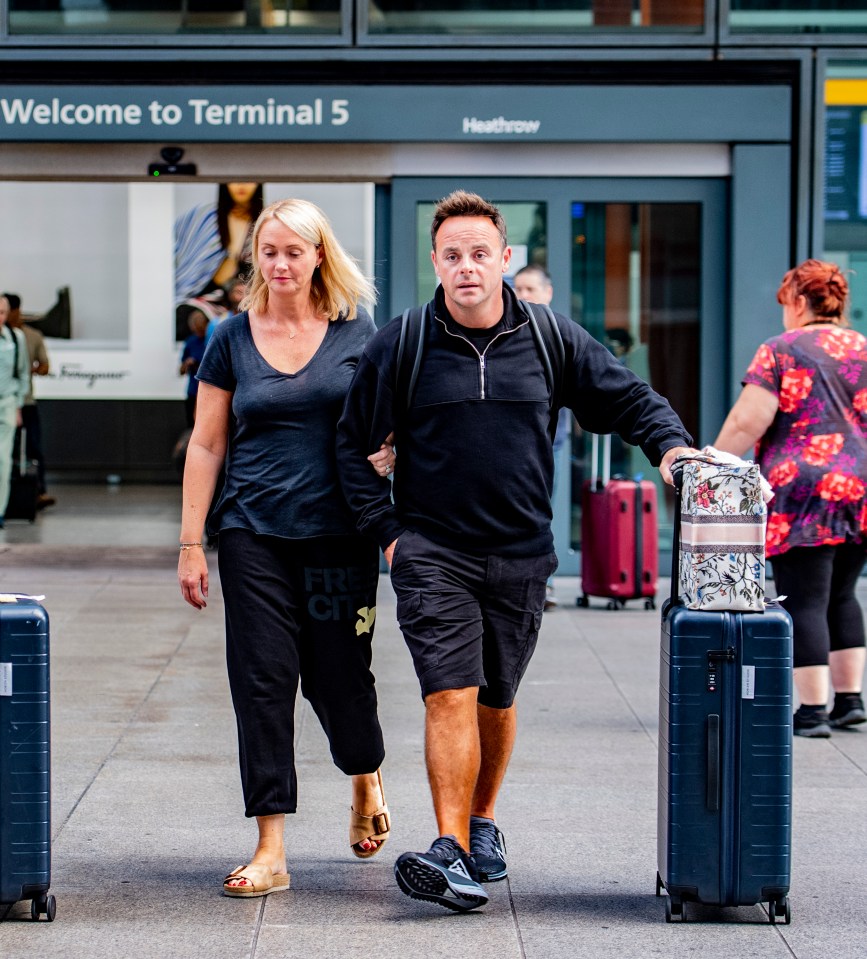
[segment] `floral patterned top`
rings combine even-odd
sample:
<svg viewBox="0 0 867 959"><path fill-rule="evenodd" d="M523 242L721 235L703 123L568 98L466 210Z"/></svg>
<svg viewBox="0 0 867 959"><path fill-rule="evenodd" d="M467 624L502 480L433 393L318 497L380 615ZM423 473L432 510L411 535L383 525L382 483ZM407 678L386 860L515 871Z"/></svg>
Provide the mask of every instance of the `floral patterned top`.
<svg viewBox="0 0 867 959"><path fill-rule="evenodd" d="M761 386L779 397L779 408L774 421L757 446L757 459L776 495L769 505L766 552L771 557L796 547L867 541L867 508L865 502L867 471L867 338L852 329L824 324L802 327L771 338L758 348L742 383Z"/></svg>

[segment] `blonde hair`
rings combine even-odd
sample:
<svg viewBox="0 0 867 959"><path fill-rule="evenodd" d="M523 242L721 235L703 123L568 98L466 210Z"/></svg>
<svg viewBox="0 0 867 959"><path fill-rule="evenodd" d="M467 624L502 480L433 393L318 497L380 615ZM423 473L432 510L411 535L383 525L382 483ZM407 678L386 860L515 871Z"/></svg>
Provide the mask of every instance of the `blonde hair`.
<svg viewBox="0 0 867 959"><path fill-rule="evenodd" d="M284 199L271 204L262 211L255 224L252 236L252 271L247 292L239 307L263 312L267 309L269 293L268 287L261 271L258 255L260 232L265 223L275 219L318 248L323 260L312 275L311 299L317 311L326 315L331 322L341 315L350 320L356 318L359 301L374 304L376 297L375 287L362 273L354 260L340 245L326 216L321 209L309 201L298 199Z"/></svg>

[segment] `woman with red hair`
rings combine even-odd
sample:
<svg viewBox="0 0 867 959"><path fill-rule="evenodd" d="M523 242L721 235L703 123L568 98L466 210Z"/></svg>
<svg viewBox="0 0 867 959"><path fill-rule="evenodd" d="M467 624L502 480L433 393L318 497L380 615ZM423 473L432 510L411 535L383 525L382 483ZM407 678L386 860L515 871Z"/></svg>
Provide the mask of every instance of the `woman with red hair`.
<svg viewBox="0 0 867 959"><path fill-rule="evenodd" d="M744 387L714 444L719 449L742 456L757 443L756 458L776 494L769 507L766 550L772 565L777 591L794 622L794 678L800 704L794 718L795 735L827 739L833 728L850 727L867 721L861 690L866 659L863 613L854 591L867 557L867 509L864 492L867 475L867 338L849 328L844 313L849 293L848 283L836 264L810 259L786 273L776 296L782 306L784 332L760 345L743 381ZM828 714L829 683L835 691L834 706Z"/></svg>

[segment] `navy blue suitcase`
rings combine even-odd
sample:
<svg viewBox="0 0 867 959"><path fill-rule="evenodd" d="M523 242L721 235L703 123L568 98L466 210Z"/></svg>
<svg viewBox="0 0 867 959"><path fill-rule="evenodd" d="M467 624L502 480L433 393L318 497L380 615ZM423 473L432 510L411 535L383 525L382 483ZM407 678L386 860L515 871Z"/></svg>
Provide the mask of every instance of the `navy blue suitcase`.
<svg viewBox="0 0 867 959"><path fill-rule="evenodd" d="M37 919L44 914L49 921L54 920L56 906L54 896L48 894L51 879L50 782L49 622L47 613L37 601L28 597L0 596L0 903L9 904L31 899L31 917Z"/></svg>
<svg viewBox="0 0 867 959"><path fill-rule="evenodd" d="M658 771L657 895L666 890L666 921L686 920L686 902L720 906L741 906L767 902L770 922L790 922L789 888L791 867L793 674L791 617L779 604L770 603L763 614L691 610L671 599L663 606L660 672L659 758ZM675 530L674 563L679 559L679 537Z"/></svg>

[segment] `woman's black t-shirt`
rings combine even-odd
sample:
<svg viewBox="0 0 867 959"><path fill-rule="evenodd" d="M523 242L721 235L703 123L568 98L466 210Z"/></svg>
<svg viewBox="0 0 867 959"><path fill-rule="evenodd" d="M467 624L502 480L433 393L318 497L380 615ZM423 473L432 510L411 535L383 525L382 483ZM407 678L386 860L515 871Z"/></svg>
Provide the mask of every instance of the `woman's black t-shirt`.
<svg viewBox="0 0 867 959"><path fill-rule="evenodd" d="M360 308L356 319L330 321L323 342L305 367L292 375L277 371L261 356L254 342L247 311L224 321L214 331L197 374L199 380L232 393L232 420L226 461L225 484L209 525L215 529L244 528L259 534L295 538L356 533L356 527L342 493L338 476L335 447L336 428L347 392L364 345L376 331L370 315Z"/></svg>

